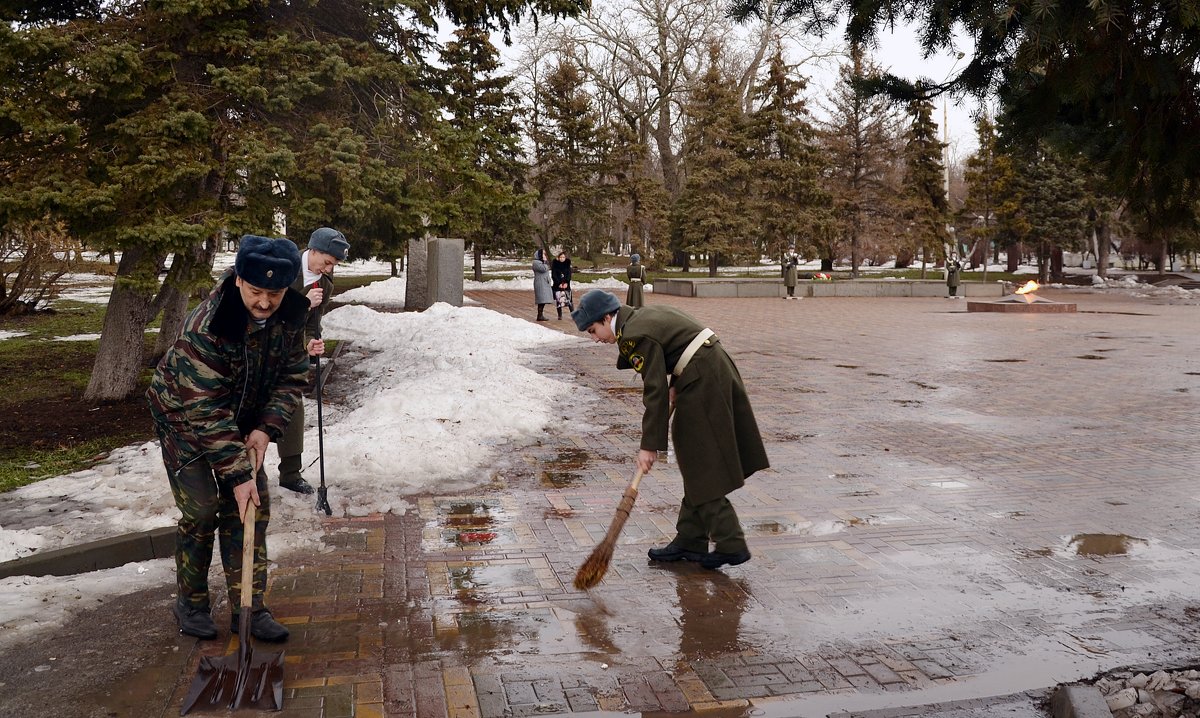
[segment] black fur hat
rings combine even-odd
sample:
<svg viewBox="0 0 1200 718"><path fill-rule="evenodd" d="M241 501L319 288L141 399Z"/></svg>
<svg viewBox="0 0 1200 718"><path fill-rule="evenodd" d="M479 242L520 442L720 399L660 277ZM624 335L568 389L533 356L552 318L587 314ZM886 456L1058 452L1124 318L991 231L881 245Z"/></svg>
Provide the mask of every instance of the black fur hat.
<svg viewBox="0 0 1200 718"><path fill-rule="evenodd" d="M296 244L285 238L272 238L253 235L244 235L240 241L234 267L236 275L244 281L260 289L271 290L285 289L291 285L300 271L301 256Z"/></svg>

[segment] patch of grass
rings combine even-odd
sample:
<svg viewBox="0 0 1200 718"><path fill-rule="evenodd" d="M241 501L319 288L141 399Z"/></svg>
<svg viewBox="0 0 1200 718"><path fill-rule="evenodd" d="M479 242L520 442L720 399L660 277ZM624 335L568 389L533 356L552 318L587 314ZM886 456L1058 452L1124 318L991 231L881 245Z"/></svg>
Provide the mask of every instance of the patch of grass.
<svg viewBox="0 0 1200 718"><path fill-rule="evenodd" d="M0 494L40 480L88 468L107 456L108 452L118 447L149 438L140 432L122 432L119 428L112 436L80 442L74 445L47 449L29 449L6 452L0 459Z"/></svg>

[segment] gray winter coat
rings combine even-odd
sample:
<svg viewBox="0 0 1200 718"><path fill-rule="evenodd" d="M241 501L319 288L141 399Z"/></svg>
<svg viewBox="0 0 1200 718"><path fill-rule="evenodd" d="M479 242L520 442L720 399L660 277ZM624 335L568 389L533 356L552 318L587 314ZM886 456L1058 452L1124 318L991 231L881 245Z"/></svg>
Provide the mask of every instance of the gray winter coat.
<svg viewBox="0 0 1200 718"><path fill-rule="evenodd" d="M534 282L535 304L550 304L554 302L549 265L543 261L535 259L532 264L534 275Z"/></svg>

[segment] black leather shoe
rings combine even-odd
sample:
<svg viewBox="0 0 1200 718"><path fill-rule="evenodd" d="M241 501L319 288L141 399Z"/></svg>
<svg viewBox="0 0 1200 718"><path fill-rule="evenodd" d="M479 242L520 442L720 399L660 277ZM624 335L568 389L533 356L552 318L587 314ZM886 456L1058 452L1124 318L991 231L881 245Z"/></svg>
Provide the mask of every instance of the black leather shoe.
<svg viewBox="0 0 1200 718"><path fill-rule="evenodd" d="M315 493L314 487L310 484L301 476L294 477L281 477L280 482L280 486L295 492L306 495Z"/></svg>
<svg viewBox="0 0 1200 718"><path fill-rule="evenodd" d="M703 567L707 569L716 569L724 565L736 566L748 562L751 558L751 553L747 550L731 553L712 552L703 557L700 562Z"/></svg>
<svg viewBox="0 0 1200 718"><path fill-rule="evenodd" d="M215 639L218 634L217 629L208 609L198 608L189 604L177 602L172 611L178 621L180 633L204 640Z"/></svg>
<svg viewBox="0 0 1200 718"><path fill-rule="evenodd" d="M671 543L664 547L660 548L653 548L648 550L648 556L651 560L663 562L671 562L683 560L697 562L701 562L709 554L682 549Z"/></svg>
<svg viewBox="0 0 1200 718"><path fill-rule="evenodd" d="M252 613L250 631L253 637L266 642L279 642L286 641L290 634L288 629L274 620L269 610L265 609L257 609ZM231 632L238 634L240 627L240 614L236 613L232 615Z"/></svg>

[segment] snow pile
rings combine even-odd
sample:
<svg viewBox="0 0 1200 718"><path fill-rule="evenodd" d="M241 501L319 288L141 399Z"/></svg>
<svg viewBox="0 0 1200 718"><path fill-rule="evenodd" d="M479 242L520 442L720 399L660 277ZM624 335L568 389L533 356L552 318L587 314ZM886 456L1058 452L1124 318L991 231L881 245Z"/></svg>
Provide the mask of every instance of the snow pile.
<svg viewBox="0 0 1200 718"><path fill-rule="evenodd" d="M343 291L338 291L335 286L334 297L338 302L370 304L382 307L401 308L405 307L406 276L402 275L398 277L392 277L363 286Z"/></svg>
<svg viewBox="0 0 1200 718"><path fill-rule="evenodd" d="M363 306L342 306L324 317L325 336L354 341L352 352L362 354L346 378L356 390L334 425L328 426L325 438L327 475L352 478L337 494L342 511L351 516L396 509L398 497L415 493L432 485L449 492L485 482L490 478L475 473L503 443L535 437L556 417L552 408L577 388L545 377L526 366L529 350L583 340L485 309L437 304L422 313L382 313ZM315 432L308 432L306 445L316 445Z"/></svg>

